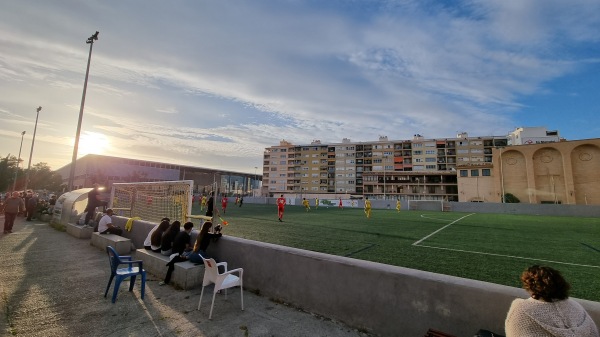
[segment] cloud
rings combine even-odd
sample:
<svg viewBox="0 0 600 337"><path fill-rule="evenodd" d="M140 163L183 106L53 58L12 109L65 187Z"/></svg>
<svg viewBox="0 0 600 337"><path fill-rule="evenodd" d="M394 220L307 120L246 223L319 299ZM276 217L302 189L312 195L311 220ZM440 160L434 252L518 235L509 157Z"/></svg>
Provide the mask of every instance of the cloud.
<svg viewBox="0 0 600 337"><path fill-rule="evenodd" d="M84 40L97 29L101 32L94 46L83 123L84 130L107 134L115 152L125 156L140 156L193 163L213 163L217 160L236 167L261 165L263 149L285 139L301 144L320 138L323 142L340 142L344 138L365 142L386 134L391 139L410 139L415 132L430 137L453 137L458 130L480 135L505 134L517 123L523 96L548 93L546 84L585 68L594 57L574 52L587 44L598 45L598 1L468 0L448 3L433 1L335 1L325 2L297 1L284 2L258 1L250 3L242 1L207 3L186 2L178 6L152 0L141 6L115 1L105 3L85 2L76 7L37 1L33 7L12 2L0 17L0 90L11 94L0 99L6 117L15 123L20 120L15 114L35 92L37 101L54 114L46 137L73 139L89 48Z"/></svg>

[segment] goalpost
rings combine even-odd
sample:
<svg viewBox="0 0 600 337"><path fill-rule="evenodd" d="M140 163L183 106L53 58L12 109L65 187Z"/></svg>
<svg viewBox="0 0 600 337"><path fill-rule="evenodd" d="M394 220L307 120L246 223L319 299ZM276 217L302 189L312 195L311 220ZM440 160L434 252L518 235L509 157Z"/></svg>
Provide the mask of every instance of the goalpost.
<svg viewBox="0 0 600 337"><path fill-rule="evenodd" d="M450 206L443 200L408 200L408 209L411 210L439 211L445 212L446 211L450 211Z"/></svg>
<svg viewBox="0 0 600 337"><path fill-rule="evenodd" d="M192 207L193 180L184 180L182 181L144 182L126 183L114 183L112 186L111 196L109 206L118 215L132 217L139 217L143 220L159 223L162 218L167 217L172 220L178 220L184 222Z"/></svg>

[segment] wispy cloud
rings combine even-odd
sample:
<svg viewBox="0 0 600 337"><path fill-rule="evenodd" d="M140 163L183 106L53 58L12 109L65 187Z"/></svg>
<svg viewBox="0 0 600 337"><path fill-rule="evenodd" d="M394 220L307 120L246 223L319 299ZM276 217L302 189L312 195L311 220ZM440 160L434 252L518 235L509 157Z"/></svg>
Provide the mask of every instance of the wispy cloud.
<svg viewBox="0 0 600 337"><path fill-rule="evenodd" d="M60 139L73 139L89 47L83 42L96 30L101 31L93 53L83 126L86 131L101 132L111 139L112 150L120 155L201 165L216 164L239 168L261 166L263 149L284 139L303 144L315 139L336 143L347 137L357 141L372 140L383 134L395 139L410 138L415 132L430 137L452 137L457 130L476 134L504 134L518 124L525 96L549 94L548 84L597 64L589 48L597 50L599 45L600 5L594 0L566 2L557 0L467 0L448 3L433 1L331 1L327 2L305 1L276 2L266 1L236 1L205 3L187 2L176 6L156 0L143 4L113 1L102 3L83 1L79 6L35 1L35 5L12 2L0 15L0 89L10 95L0 98L1 115L18 122L17 112L35 97L51 112L55 130L48 130L46 147ZM68 162L68 155L56 159L56 166ZM6 141L11 135L0 133Z"/></svg>

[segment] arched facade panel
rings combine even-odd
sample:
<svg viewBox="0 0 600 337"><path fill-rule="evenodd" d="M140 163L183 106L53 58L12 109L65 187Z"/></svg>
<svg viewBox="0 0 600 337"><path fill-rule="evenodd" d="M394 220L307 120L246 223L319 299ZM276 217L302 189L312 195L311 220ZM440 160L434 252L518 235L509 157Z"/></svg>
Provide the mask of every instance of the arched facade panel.
<svg viewBox="0 0 600 337"><path fill-rule="evenodd" d="M566 195L564 171L563 158L561 152L554 148L550 147L544 147L534 152L533 157L533 166L535 181L535 187L534 187L536 198L540 203L566 203L567 198Z"/></svg>
<svg viewBox="0 0 600 337"><path fill-rule="evenodd" d="M570 156L571 164L573 171L573 190L568 192L574 197L577 204L600 204L600 147L592 144L583 144L573 149Z"/></svg>
<svg viewBox="0 0 600 337"><path fill-rule="evenodd" d="M504 176L504 192L513 194L522 201L528 200L528 190L526 164L526 158L521 152L514 150L510 150L502 153L502 172Z"/></svg>

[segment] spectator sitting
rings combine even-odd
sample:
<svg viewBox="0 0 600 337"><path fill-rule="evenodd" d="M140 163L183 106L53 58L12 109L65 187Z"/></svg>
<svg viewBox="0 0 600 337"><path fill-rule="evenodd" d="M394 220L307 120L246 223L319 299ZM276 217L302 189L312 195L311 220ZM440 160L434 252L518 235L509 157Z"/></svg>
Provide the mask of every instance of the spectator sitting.
<svg viewBox="0 0 600 337"><path fill-rule="evenodd" d="M169 223L170 219L165 217L165 218L161 219L161 223L153 227L151 231L148 233L147 237L144 242L144 249L149 250L156 252L160 252L160 246L162 235L167 228L169 227Z"/></svg>
<svg viewBox="0 0 600 337"><path fill-rule="evenodd" d="M190 241L191 239L190 234L193 228L193 222L186 222L184 225L184 231L180 231L175 237L172 248L172 252L170 261L166 265L168 266L168 270L166 275L164 281L160 282L159 285L169 284L171 277L172 273L174 270L174 264L178 262L182 262L187 260L185 253L190 251Z"/></svg>
<svg viewBox="0 0 600 337"><path fill-rule="evenodd" d="M197 264L199 263L203 263L203 258L207 259L212 258L207 255L206 251L210 243L210 238L219 238L223 235L220 233L210 233L209 231L212 226L212 222L208 221L203 224L200 232L197 236L192 252L188 257L190 261Z"/></svg>
<svg viewBox="0 0 600 337"><path fill-rule="evenodd" d="M551 337L573 336L584 337L598 337L599 333L594 321L580 304L567 296L570 286L558 271L552 268L534 265L523 272L521 276L523 287L532 297L525 299L515 299L512 303L505 322L506 337L526 336Z"/></svg>
<svg viewBox="0 0 600 337"><path fill-rule="evenodd" d="M174 221L167 230L162 236L161 243L161 254L167 256L172 255L172 245L174 240L176 236L180 231L181 225L179 221Z"/></svg>
<svg viewBox="0 0 600 337"><path fill-rule="evenodd" d="M112 224L112 220L113 210L109 208L109 209L106 210L106 214L101 218L98 224L98 232L101 234L110 234L121 235L122 233L122 229Z"/></svg>

